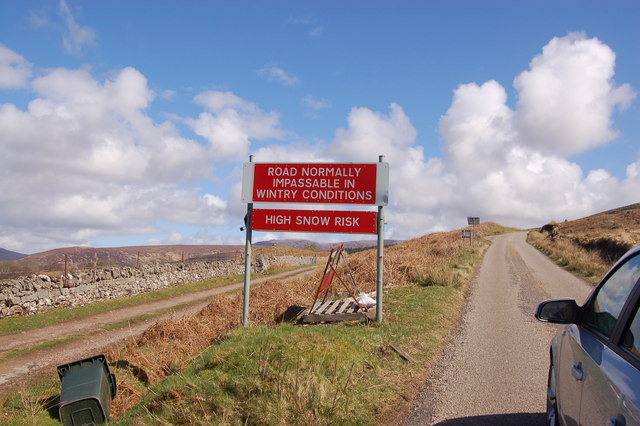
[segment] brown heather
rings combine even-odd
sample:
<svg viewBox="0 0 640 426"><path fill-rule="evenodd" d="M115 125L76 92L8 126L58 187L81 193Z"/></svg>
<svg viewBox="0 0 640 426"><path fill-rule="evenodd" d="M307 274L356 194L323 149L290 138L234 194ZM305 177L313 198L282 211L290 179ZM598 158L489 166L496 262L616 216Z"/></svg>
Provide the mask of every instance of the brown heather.
<svg viewBox="0 0 640 426"><path fill-rule="evenodd" d="M640 203L615 209L577 220L561 222L551 222L540 230L529 231L528 242L544 253L561 266L595 285L619 257L631 248L640 243Z"/></svg>

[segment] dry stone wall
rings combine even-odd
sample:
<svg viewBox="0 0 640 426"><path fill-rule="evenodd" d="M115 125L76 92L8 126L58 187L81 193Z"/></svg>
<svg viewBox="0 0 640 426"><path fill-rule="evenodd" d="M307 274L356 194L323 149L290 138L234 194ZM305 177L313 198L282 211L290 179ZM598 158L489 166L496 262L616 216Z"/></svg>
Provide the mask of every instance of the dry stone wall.
<svg viewBox="0 0 640 426"><path fill-rule="evenodd" d="M57 277L39 274L0 281L0 318L42 312L53 308L62 307L79 306L102 300L116 298L213 278L244 273L244 259L228 260L229 261L154 264L138 267L113 267L97 269L83 270ZM318 263L318 257L300 257L288 256L268 257L259 255L254 258L253 267L254 272L262 273L271 267L283 265L297 266Z"/></svg>

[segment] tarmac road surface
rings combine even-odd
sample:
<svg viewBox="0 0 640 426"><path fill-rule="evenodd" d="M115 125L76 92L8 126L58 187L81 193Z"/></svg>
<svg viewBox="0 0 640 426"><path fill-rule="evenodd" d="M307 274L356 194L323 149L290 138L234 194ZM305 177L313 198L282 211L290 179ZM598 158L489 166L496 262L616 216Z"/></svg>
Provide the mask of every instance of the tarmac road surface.
<svg viewBox="0 0 640 426"><path fill-rule="evenodd" d="M558 326L537 322L533 315L538 302L549 298L572 297L581 305L593 287L556 266L537 250L526 243L526 233L519 232L489 238L494 242L486 253L480 269L471 286L469 298L458 331L451 336L443 356L416 401L414 409L404 421L404 426L417 425L545 425L545 418L549 344Z"/></svg>

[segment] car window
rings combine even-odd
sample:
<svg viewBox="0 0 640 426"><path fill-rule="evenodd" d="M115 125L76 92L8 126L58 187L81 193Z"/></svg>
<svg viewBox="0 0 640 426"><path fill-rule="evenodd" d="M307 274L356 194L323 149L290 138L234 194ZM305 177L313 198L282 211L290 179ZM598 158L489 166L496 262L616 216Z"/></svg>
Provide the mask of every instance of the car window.
<svg viewBox="0 0 640 426"><path fill-rule="evenodd" d="M622 342L622 346L633 354L640 359L640 342L638 341L640 337L640 316L638 312L638 308L636 308L636 312L633 320L630 326L626 331L623 338Z"/></svg>
<svg viewBox="0 0 640 426"><path fill-rule="evenodd" d="M593 328L608 337L612 334L615 324L626 301L634 286L640 277L640 256L636 256L630 259L616 270L600 288L595 298L592 303L585 307L583 311L582 321L585 325Z"/></svg>

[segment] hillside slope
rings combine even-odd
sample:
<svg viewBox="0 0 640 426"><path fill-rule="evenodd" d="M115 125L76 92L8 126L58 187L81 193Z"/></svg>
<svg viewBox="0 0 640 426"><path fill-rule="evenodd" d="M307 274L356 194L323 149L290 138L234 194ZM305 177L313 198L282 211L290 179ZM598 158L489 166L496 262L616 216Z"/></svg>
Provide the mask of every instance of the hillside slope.
<svg viewBox="0 0 640 426"><path fill-rule="evenodd" d="M27 255L20 253L11 251L1 248L0 249L0 261L9 261L14 260L25 257Z"/></svg>
<svg viewBox="0 0 640 426"><path fill-rule="evenodd" d="M551 223L542 228L545 232L549 232L552 236L570 240L579 246L589 251L596 252L607 262L612 262L634 246L640 243L640 203L614 209L576 220L559 223Z"/></svg>

